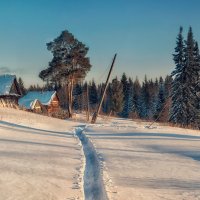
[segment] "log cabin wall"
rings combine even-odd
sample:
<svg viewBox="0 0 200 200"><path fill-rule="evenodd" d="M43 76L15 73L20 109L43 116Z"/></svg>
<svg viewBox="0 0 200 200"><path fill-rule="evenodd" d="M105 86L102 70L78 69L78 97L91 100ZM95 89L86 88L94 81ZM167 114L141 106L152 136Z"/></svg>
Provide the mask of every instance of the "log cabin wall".
<svg viewBox="0 0 200 200"><path fill-rule="evenodd" d="M60 110L60 105L59 100L57 96L58 95L55 95L51 102L47 107L48 114L49 113L53 113L58 112L59 108Z"/></svg>
<svg viewBox="0 0 200 200"><path fill-rule="evenodd" d="M38 102L40 101L36 101L35 106L34 104L33 112L37 113L41 113L42 111L42 105Z"/></svg>
<svg viewBox="0 0 200 200"><path fill-rule="evenodd" d="M3 107L11 107L16 108L18 105L18 97L17 96L5 95L4 96L0 96L0 106Z"/></svg>

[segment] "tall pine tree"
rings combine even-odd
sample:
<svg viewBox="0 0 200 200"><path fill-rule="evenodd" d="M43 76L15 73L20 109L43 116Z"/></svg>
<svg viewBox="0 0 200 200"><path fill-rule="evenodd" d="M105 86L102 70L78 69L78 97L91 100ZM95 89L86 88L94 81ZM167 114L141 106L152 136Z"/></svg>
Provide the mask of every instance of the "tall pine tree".
<svg viewBox="0 0 200 200"><path fill-rule="evenodd" d="M160 77L159 84L159 89L157 97L156 106L156 112L154 116L156 118L160 117L162 113L163 109L165 105L165 92L163 79L164 78Z"/></svg>
<svg viewBox="0 0 200 200"><path fill-rule="evenodd" d="M123 92L123 87L120 81L118 81L117 76L116 78L112 80L111 86L110 90L111 88L111 111L115 114L117 114L122 111L123 107L123 97L124 99Z"/></svg>
<svg viewBox="0 0 200 200"><path fill-rule="evenodd" d="M130 89L129 86L128 80L126 75L124 72L121 79L121 81L123 88L123 97L124 95L123 102L123 109L121 115L121 116L127 118L128 116L128 111L129 107L128 109L129 99L130 94L131 96L129 89Z"/></svg>
<svg viewBox="0 0 200 200"><path fill-rule="evenodd" d="M89 88L89 101L92 109L93 108L94 109L98 102L98 95L97 88L96 84L94 80L92 80L92 82Z"/></svg>
<svg viewBox="0 0 200 200"><path fill-rule="evenodd" d="M183 126L198 126L199 120L199 111L197 105L199 101L197 94L197 88L199 76L200 69L196 61L195 42L193 36L192 28L190 26L187 38L184 45L182 33L182 28L180 28L179 34L177 38L177 45L175 49L174 59L176 67L174 71L172 72L172 76L174 76L174 79L172 83L172 106L171 110L170 121L174 123L177 123Z"/></svg>
<svg viewBox="0 0 200 200"><path fill-rule="evenodd" d="M175 50L175 52L173 55L173 59L175 63L176 66L174 71L171 74L174 78L172 82L172 105L170 115L170 121L174 123L181 123L182 120L181 119L183 112L184 107L183 100L184 99L183 92L183 88L184 81L182 77L184 72L183 73L184 65L184 50L185 48L184 41L182 33L183 29L181 26L179 32L177 39Z"/></svg>
<svg viewBox="0 0 200 200"><path fill-rule="evenodd" d="M24 87L24 83L21 77L19 77L18 82L20 90L23 96L24 95L26 94L26 88Z"/></svg>

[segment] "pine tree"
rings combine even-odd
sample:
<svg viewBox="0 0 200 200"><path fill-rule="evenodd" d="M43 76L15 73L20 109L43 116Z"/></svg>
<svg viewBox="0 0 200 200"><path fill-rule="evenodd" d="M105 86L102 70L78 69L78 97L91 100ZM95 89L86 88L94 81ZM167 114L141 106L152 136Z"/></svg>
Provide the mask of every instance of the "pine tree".
<svg viewBox="0 0 200 200"><path fill-rule="evenodd" d="M129 87L128 85L128 103L127 107L128 115L129 117L133 118L137 115L135 115L136 106L135 108L134 95L135 91L134 90L134 84L131 78L129 78L128 83Z"/></svg>
<svg viewBox="0 0 200 200"><path fill-rule="evenodd" d="M194 127L197 122L198 124L198 118L199 113L197 109L197 103L199 99L198 99L196 91L196 87L198 83L199 77L199 73L200 71L195 59L195 42L193 38L192 28L190 26L187 39L185 42L186 43L185 56L185 74L186 72L185 81L185 87L186 87L184 92L188 92L186 93L188 94L185 93L185 99L186 97L185 104L187 105L187 109L185 111L187 118L186 120L185 118L184 124L189 125L193 125Z"/></svg>
<svg viewBox="0 0 200 200"><path fill-rule="evenodd" d="M88 96L87 98L87 94L88 84L89 83L85 82L82 87L82 93L81 98L82 104L81 102L82 106L82 109L86 111L88 106L88 103L89 99L86 99L90 97Z"/></svg>
<svg viewBox="0 0 200 200"><path fill-rule="evenodd" d="M74 88L73 94L74 98L73 103L73 108L76 110L80 110L81 112L82 108L82 89L81 85L77 83Z"/></svg>
<svg viewBox="0 0 200 200"><path fill-rule="evenodd" d="M196 75L197 77L195 89L196 90L198 95L199 95L200 89L200 80L199 82L198 77L200 77L200 54L198 44L198 42L195 42L194 51L194 56L196 69L195 70L199 73Z"/></svg>
<svg viewBox="0 0 200 200"><path fill-rule="evenodd" d="M36 87L37 89L36 85L30 85L30 88L29 86L28 91L36 91Z"/></svg>
<svg viewBox="0 0 200 200"><path fill-rule="evenodd" d="M152 80L148 81L148 91L149 95L148 110L148 117L149 119L153 119L154 116L157 108L157 103L156 105L157 101L158 93L159 88L156 82L155 82L151 79ZM160 77L160 81L162 78L163 77Z"/></svg>
<svg viewBox="0 0 200 200"><path fill-rule="evenodd" d="M197 106L197 102L199 102L199 99L197 95L197 88L200 70L198 66L196 61L195 46L195 42L193 37L192 28L190 27L185 45L183 44L182 29L181 27L177 40L177 46L175 49L176 54L174 54L174 59L176 66L175 70L171 73L174 77L172 84L172 107L171 112L170 121L180 124L183 126L196 126L199 122L199 112Z"/></svg>
<svg viewBox="0 0 200 200"><path fill-rule="evenodd" d="M105 97L103 103L102 108L104 113L105 112L107 114L109 114L111 111L111 104L112 94L111 83L109 83L108 86ZM104 88L103 84L102 87Z"/></svg>
<svg viewBox="0 0 200 200"><path fill-rule="evenodd" d="M133 112L135 117L138 117L139 116L140 108L140 101L141 87L140 83L137 77L136 78L133 84L133 102L134 104L132 112Z"/></svg>
<svg viewBox="0 0 200 200"><path fill-rule="evenodd" d="M183 86L184 82L182 76L183 78L184 68L184 48L185 50L184 40L182 34L183 29L181 26L180 29L177 39L175 50L175 54L173 54L173 58L176 66L174 71L171 73L172 77L174 77L172 84L172 105L170 115L170 121L176 123L181 123L182 119L181 121L182 113L184 108L183 99L184 99L183 92Z"/></svg>
<svg viewBox="0 0 200 200"><path fill-rule="evenodd" d="M121 81L123 88L123 97L124 95L123 102L123 109L121 115L123 117L127 118L128 116L128 111L129 107L128 109L129 97L130 94L129 89L129 85L127 77L125 73L123 73L121 80Z"/></svg>
<svg viewBox="0 0 200 200"><path fill-rule="evenodd" d="M142 85L140 98L139 102L140 100L140 109L139 114L141 118L147 119L149 116L150 100L149 87L149 83L147 79L147 78L146 74L145 77L144 81Z"/></svg>
<svg viewBox="0 0 200 200"><path fill-rule="evenodd" d="M117 76L116 78L112 80L111 89L111 111L115 113L113 114L117 114L121 112L123 108L123 97L124 99L123 92L123 86L119 80L118 82Z"/></svg>
<svg viewBox="0 0 200 200"><path fill-rule="evenodd" d="M165 98L168 99L169 99L171 95L172 81L173 81L172 76L167 75L165 78L164 84L165 92Z"/></svg>
<svg viewBox="0 0 200 200"><path fill-rule="evenodd" d="M151 96L150 94L151 98L151 102L150 111L151 117L149 118L155 118L155 116L157 112L158 96L159 90L160 80L162 83L162 78L161 76L159 82L157 77L154 82L151 85L150 83Z"/></svg>
<svg viewBox="0 0 200 200"><path fill-rule="evenodd" d="M159 115L163 114L160 112L162 112L165 104L165 95L164 82L162 77L160 77L159 84L159 89L157 97L156 107L156 111L155 116L154 114L155 120Z"/></svg>
<svg viewBox="0 0 200 200"><path fill-rule="evenodd" d="M91 67L89 57L86 57L89 49L86 45L81 42L74 37L73 34L66 30L63 30L59 36L52 41L46 44L48 49L53 55L53 59L49 63L49 67L43 70L39 73L39 77L44 81L49 81L53 84L59 83L63 88L66 88L67 93L66 95L68 99L68 109L70 119L72 116L73 94L73 90L74 84L81 80L85 78L86 75L89 71Z"/></svg>
<svg viewBox="0 0 200 200"><path fill-rule="evenodd" d="M94 80L92 80L92 82L89 88L89 98L90 106L91 104L92 108L95 108L96 104L97 106L98 100L98 95L97 88L96 84Z"/></svg>
<svg viewBox="0 0 200 200"><path fill-rule="evenodd" d="M22 94L22 96L26 94L26 88L24 87L24 83L21 77L19 77L18 82L20 90Z"/></svg>
<svg viewBox="0 0 200 200"><path fill-rule="evenodd" d="M172 80L173 80L171 76L167 75L165 78L164 85L164 95L165 101L164 106L162 110L162 112L159 118L159 121L165 122L169 121L170 112L171 104L171 90Z"/></svg>
<svg viewBox="0 0 200 200"><path fill-rule="evenodd" d="M195 85L195 89L197 97L196 105L197 111L197 116L196 123L199 124L200 122L200 80L199 82L198 78L197 79L197 81ZM197 77L198 77L200 77L200 54L198 44L196 41L194 49L195 53L195 61L196 69L198 72L198 73ZM200 128L200 125L198 125L198 128Z"/></svg>

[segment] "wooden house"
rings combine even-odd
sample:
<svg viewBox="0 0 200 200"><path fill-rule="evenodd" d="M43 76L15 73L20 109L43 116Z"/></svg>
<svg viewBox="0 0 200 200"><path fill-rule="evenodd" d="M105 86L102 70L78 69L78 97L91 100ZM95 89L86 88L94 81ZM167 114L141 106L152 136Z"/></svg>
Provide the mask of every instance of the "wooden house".
<svg viewBox="0 0 200 200"><path fill-rule="evenodd" d="M29 91L24 97L20 98L19 103L19 105L29 110L31 110L35 112L47 112L48 114L57 113L60 107L59 99L57 95L56 91Z"/></svg>
<svg viewBox="0 0 200 200"><path fill-rule="evenodd" d="M19 86L15 75L11 75L5 74L7 75L0 75L0 105L6 107L16 107L18 104L18 100L21 95L20 87Z"/></svg>

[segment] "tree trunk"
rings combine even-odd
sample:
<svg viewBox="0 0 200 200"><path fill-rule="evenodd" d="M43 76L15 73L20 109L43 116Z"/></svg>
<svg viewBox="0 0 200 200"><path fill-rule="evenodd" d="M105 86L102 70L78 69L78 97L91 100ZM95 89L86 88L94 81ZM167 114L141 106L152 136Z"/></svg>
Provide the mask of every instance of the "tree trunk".
<svg viewBox="0 0 200 200"><path fill-rule="evenodd" d="M111 110L108 116L109 118L111 116L113 111Z"/></svg>
<svg viewBox="0 0 200 200"><path fill-rule="evenodd" d="M73 77L68 85L68 108L69 118L72 118L73 115L72 114L73 110L72 112L73 98L73 88L74 82Z"/></svg>
<svg viewBox="0 0 200 200"><path fill-rule="evenodd" d="M68 103L67 107L68 105L68 110L69 118L72 118L72 114L71 103L71 96L70 98L71 94L71 91L70 93L71 89L71 83L69 83L66 88L67 88L67 95L68 99Z"/></svg>

